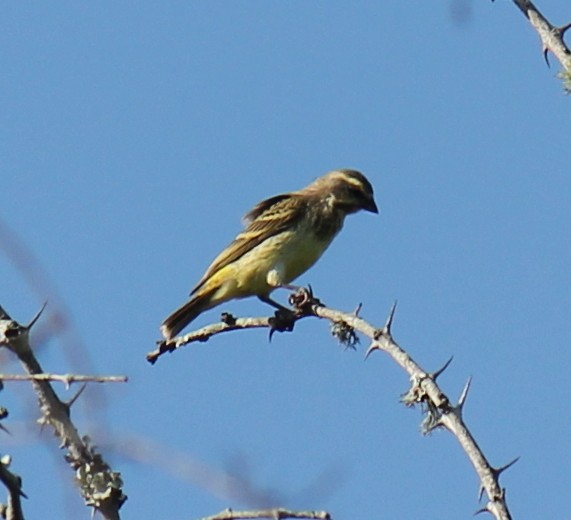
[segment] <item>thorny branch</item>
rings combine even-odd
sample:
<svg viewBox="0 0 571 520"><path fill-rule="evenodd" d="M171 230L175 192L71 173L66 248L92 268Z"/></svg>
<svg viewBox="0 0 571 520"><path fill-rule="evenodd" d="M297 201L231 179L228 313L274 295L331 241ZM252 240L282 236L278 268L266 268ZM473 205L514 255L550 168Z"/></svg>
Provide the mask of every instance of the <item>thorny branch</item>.
<svg viewBox="0 0 571 520"><path fill-rule="evenodd" d="M61 447L67 450L65 458L75 472L77 482L86 505L93 507L107 520L119 520L119 510L127 497L123 494L120 474L113 471L91 444L87 436L80 436L71 419L71 403L63 403L54 391L49 381L42 377L32 377L32 383L38 398L42 415L40 423L50 425L61 442ZM30 330L38 320L43 308L29 324L24 326L11 319L0 305L0 345L5 347L16 355L27 373L31 376L41 376L45 374L30 346L29 337Z"/></svg>
<svg viewBox="0 0 571 520"><path fill-rule="evenodd" d="M203 342L220 333L251 328L267 328L271 331L291 331L298 320L309 317L316 317L330 321L332 326L332 331L336 338L348 344L355 344L355 330L372 340L365 357L377 349L386 353L410 375L411 387L402 397L402 402L407 406L420 405L426 414L423 424L423 432L428 433L437 428L444 427L455 436L471 462L480 480L481 493L486 492L487 502L481 510L489 512L498 520L512 520L505 498L505 490L499 485L499 475L514 463L496 469L488 461L463 420L462 413L469 387L468 383L455 406L436 383L437 377L449 366L450 360L438 371L430 373L421 368L393 339L391 330L396 304L392 308L384 327L378 328L359 317L358 312L346 313L326 307L302 289L306 294L296 293L289 298L294 307L289 323L277 319L278 317L237 318L225 316L225 322L213 324L167 342L162 340L156 349L147 355L147 360L153 364L165 352L172 352L188 344L195 342Z"/></svg>
<svg viewBox="0 0 571 520"><path fill-rule="evenodd" d="M23 510L21 504L21 497L27 498L23 492L21 478L17 475L11 472L8 468L10 464L10 456L4 456L0 458L0 480L8 491L8 500L6 505L0 505L0 516L9 520L24 520Z"/></svg>
<svg viewBox="0 0 571 520"><path fill-rule="evenodd" d="M271 328L270 322L271 318L265 317L239 318L229 320L226 316L227 321L212 324L182 336L176 337L169 341L159 341L158 348L147 354L146 359L153 365L159 357L166 353L171 353L180 348L188 344L196 342L206 342L212 337L219 334L236 330L258 328Z"/></svg>
<svg viewBox="0 0 571 520"><path fill-rule="evenodd" d="M531 0L512 0L528 20L539 36L541 41L543 54L548 66L548 52L552 53L560 63L564 70L559 74L564 82L564 87L567 93L571 92L571 52L564 40L564 33L571 28L571 23L558 27L554 26L538 9Z"/></svg>

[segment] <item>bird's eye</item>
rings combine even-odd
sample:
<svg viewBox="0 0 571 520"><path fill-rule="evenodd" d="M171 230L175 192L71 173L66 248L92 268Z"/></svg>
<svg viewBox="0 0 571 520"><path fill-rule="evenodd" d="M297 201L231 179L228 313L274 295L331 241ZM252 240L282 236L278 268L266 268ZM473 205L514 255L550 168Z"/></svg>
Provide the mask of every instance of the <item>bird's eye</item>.
<svg viewBox="0 0 571 520"><path fill-rule="evenodd" d="M349 193L356 198L359 198L363 196L363 191L359 188L351 186L348 189Z"/></svg>

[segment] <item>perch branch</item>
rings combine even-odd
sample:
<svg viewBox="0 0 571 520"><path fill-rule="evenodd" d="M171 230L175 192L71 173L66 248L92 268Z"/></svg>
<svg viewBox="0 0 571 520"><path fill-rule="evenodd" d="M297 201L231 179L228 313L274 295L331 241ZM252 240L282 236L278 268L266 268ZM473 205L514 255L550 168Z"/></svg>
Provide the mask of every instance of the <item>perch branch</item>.
<svg viewBox="0 0 571 520"><path fill-rule="evenodd" d="M225 315L225 321L215 323L181 336L176 337L169 341L160 341L157 348L151 352L147 354L146 358L152 365L156 362L160 356L166 353L171 353L190 343L205 342L216 335L237 330L261 328L271 328L271 318L267 317L262 317L240 318L236 319L228 315Z"/></svg>
<svg viewBox="0 0 571 520"><path fill-rule="evenodd" d="M281 324L280 330L292 330L295 323L300 319L313 316L330 321L332 332L336 338L351 345L356 342L355 330L369 338L371 342L365 357L378 349L387 354L408 373L412 386L402 398L403 403L408 406L420 405L425 412L426 417L423 422L423 432L427 433L437 428L444 427L455 436L471 462L480 480L481 487L487 495L487 502L483 509L491 514L498 520L512 520L505 498L505 492L499 483L499 476L506 467L498 469L490 464L463 420L462 409L466 401L469 385L463 390L459 403L454 405L437 384L436 379L450 363L450 359L441 369L433 373L427 372L416 363L409 354L396 343L392 336L391 330L396 304L392 308L384 327L378 328L358 316L358 312L348 313L326 307L313 297L308 300L307 294L303 297L289 299L294 306L290 324ZM237 319L233 318L225 323L216 323L173 339L169 342L162 341L157 349L147 355L149 362L154 363L162 354L173 351L193 342L204 341L222 332L252 328L269 328L271 332L276 328L275 317Z"/></svg>

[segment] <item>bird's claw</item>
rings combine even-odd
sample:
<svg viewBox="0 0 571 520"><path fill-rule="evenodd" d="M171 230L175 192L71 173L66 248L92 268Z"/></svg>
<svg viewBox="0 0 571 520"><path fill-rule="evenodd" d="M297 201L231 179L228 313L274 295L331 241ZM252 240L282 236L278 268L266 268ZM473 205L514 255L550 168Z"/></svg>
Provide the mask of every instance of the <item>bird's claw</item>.
<svg viewBox="0 0 571 520"><path fill-rule="evenodd" d="M283 308L284 309L279 309L275 312L274 316L269 319L270 328L269 337L270 342L272 337L275 332L292 332L294 328L295 321L297 320L297 313L289 309Z"/></svg>
<svg viewBox="0 0 571 520"><path fill-rule="evenodd" d="M289 303L297 310L302 312L306 310L308 306L313 305L321 305L320 299L315 298L313 292L311 285L308 285L308 288L303 287L299 287L295 292L291 293L288 299Z"/></svg>
<svg viewBox="0 0 571 520"><path fill-rule="evenodd" d="M302 317L313 314L312 307L316 305L322 305L319 299L315 298L311 287L309 284L307 288L290 286L287 288L296 289L288 296L288 302L294 309L289 309L281 306L275 313L274 317L269 319L270 329L269 336L270 342L274 332L289 332L293 331L294 325L297 320Z"/></svg>
<svg viewBox="0 0 571 520"><path fill-rule="evenodd" d="M232 315L233 314L227 312L223 312L222 314L221 312L221 321L225 324L230 326L234 326L236 323L236 317Z"/></svg>

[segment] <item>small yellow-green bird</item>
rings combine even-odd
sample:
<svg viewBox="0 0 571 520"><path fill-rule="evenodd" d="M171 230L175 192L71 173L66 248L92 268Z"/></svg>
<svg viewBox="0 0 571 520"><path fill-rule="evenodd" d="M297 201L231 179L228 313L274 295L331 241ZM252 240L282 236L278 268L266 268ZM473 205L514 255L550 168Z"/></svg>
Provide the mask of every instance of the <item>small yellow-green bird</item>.
<svg viewBox="0 0 571 520"><path fill-rule="evenodd" d="M269 294L278 287L285 287L307 270L317 261L341 229L346 216L361 210L378 213L371 184L362 173L348 168L329 172L301 190L275 196L258 203L244 218L246 229L237 236L232 243L216 257L192 291L190 300L166 318L161 327L162 334L168 340L173 338L202 312L233 299L256 296L262 301L280 309L279 304L270 299Z"/></svg>

